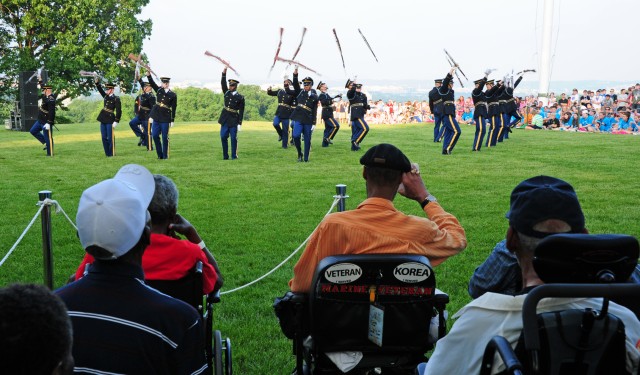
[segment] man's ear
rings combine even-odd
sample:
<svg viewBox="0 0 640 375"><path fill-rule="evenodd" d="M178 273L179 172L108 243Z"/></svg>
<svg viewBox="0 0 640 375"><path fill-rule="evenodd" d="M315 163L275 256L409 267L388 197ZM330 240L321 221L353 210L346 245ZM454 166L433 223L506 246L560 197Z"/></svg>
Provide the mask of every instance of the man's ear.
<svg viewBox="0 0 640 375"><path fill-rule="evenodd" d="M363 171L362 173L363 179L367 180L367 176L366 167L363 167Z"/></svg>
<svg viewBox="0 0 640 375"><path fill-rule="evenodd" d="M519 237L516 231L510 226L509 227L506 234L506 244L507 248L511 253L515 253L515 251L519 248L520 244L519 241Z"/></svg>

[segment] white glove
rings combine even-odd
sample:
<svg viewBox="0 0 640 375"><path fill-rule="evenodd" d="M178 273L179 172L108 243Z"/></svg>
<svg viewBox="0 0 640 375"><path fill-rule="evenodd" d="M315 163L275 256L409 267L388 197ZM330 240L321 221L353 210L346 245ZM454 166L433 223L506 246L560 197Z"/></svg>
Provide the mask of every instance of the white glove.
<svg viewBox="0 0 640 375"><path fill-rule="evenodd" d="M138 126L138 129L142 132L143 131L143 127L140 123Z"/></svg>
<svg viewBox="0 0 640 375"><path fill-rule="evenodd" d="M312 125L311 129L312 133L315 129L315 125Z"/></svg>
<svg viewBox="0 0 640 375"><path fill-rule="evenodd" d="M242 125L238 125L237 127L237 131L241 131Z"/></svg>
<svg viewBox="0 0 640 375"><path fill-rule="evenodd" d="M118 122L113 122L112 127L112 128L116 128L116 127L118 124Z"/></svg>
<svg viewBox="0 0 640 375"><path fill-rule="evenodd" d="M173 127L174 123L175 122L170 122L169 126L171 127L169 128Z"/></svg>
<svg viewBox="0 0 640 375"><path fill-rule="evenodd" d="M50 130L50 124L46 123L43 127L43 129L48 130Z"/></svg>
<svg viewBox="0 0 640 375"><path fill-rule="evenodd" d="M153 124L154 121L153 118L149 118L148 121Z"/></svg>

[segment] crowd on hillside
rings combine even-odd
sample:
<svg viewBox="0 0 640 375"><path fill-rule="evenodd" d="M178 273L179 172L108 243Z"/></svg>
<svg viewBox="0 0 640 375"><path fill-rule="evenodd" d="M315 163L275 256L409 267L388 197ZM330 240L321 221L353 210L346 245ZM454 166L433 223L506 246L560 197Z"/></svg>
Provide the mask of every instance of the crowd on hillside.
<svg viewBox="0 0 640 375"><path fill-rule="evenodd" d="M523 121L521 127L531 129L545 129L588 132L607 132L617 134L640 133L640 128L637 124L640 119L640 84L617 91L613 89L601 89L594 91L573 89L571 94L563 93L557 95L551 91L546 105L532 95L517 98ZM365 119L369 124L407 124L434 121L427 101L393 101L371 100L369 103L371 108L367 113ZM474 106L471 96L460 96L456 101L457 121L462 124L474 124L473 116ZM334 102L335 118L342 123L348 123L348 100Z"/></svg>

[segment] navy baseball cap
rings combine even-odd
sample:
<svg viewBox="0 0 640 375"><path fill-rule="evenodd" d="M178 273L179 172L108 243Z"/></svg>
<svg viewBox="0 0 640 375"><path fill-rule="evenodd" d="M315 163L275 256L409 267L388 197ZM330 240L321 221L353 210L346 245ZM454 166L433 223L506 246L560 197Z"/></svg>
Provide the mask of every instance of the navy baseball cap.
<svg viewBox="0 0 640 375"><path fill-rule="evenodd" d="M408 158L396 147L390 144L386 144L382 143L372 147L360 158L360 164L370 167L375 167L391 169L405 172L409 172L411 169L411 164Z"/></svg>
<svg viewBox="0 0 640 375"><path fill-rule="evenodd" d="M533 229L535 225L546 220L555 219L566 222L571 228L570 233L583 233L585 226L585 219L576 192L570 184L563 180L548 176L541 175L523 181L515 187L511 194L510 203L510 209L506 216L509 220L509 225L519 232L532 237L541 238L554 233L539 232Z"/></svg>

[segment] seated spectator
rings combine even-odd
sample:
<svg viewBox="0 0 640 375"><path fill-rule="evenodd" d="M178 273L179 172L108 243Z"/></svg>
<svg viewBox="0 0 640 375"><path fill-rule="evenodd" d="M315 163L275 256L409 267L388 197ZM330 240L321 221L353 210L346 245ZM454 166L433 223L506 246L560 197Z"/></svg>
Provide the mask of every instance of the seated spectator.
<svg viewBox="0 0 640 375"><path fill-rule="evenodd" d="M312 234L303 253L294 268L294 277L288 282L292 292L308 292L311 285L313 276L319 262L326 257L335 255L387 253L394 254L417 254L426 256L433 266L437 266L448 258L462 251L466 246L466 237L463 228L454 216L446 212L428 191L421 178L417 164L412 165L404 154L395 146L388 144L380 144L371 148L361 157L360 162L364 166L362 174L366 185L367 199L354 210L330 214L323 220ZM397 193L419 203L428 218L405 215L394 208L393 201Z"/></svg>
<svg viewBox="0 0 640 375"><path fill-rule="evenodd" d="M585 233L584 215L573 187L565 181L546 176L537 176L521 182L511 193L510 211L506 214L509 222L506 238L506 248L514 254L521 268L521 280L522 290L514 296L490 292L484 294L464 307L454 315L455 322L447 335L438 341L435 350L427 363L426 374L430 375L443 374L475 374L479 373L485 347L492 337L496 335L504 336L514 347L522 330L522 306L528 292L537 286L543 284L533 267L533 252L540 241L546 236L557 233ZM640 338L640 323L634 314L628 309L611 301L608 311L622 320L626 329L627 370L637 369L640 353L635 346ZM602 306L602 298L547 298L538 303L538 312L589 308L600 310ZM493 373L504 371L504 363L494 363Z"/></svg>
<svg viewBox="0 0 640 375"><path fill-rule="evenodd" d="M463 110L465 111L462 113L460 122L464 124L474 125L475 123L473 119L473 113L470 108L471 107L467 107Z"/></svg>
<svg viewBox="0 0 640 375"><path fill-rule="evenodd" d="M559 125L558 130L573 131L575 131L574 125L577 117L574 113L570 112L565 112L562 116L559 122Z"/></svg>
<svg viewBox="0 0 640 375"><path fill-rule="evenodd" d="M617 123L612 126L611 134L630 134L638 131L638 127L634 120L630 118L630 112L626 111L623 111L619 113L620 116Z"/></svg>
<svg viewBox="0 0 640 375"><path fill-rule="evenodd" d="M599 111L601 112L598 112L597 116L594 122L594 125L597 131L601 132L605 132L607 131L604 122L606 115L604 111Z"/></svg>
<svg viewBox="0 0 640 375"><path fill-rule="evenodd" d="M585 110L583 112L579 121L579 126L578 130L584 132L591 132L595 131L595 127L593 125L594 120L592 116Z"/></svg>
<svg viewBox="0 0 640 375"><path fill-rule="evenodd" d="M14 284L4 288L0 288L0 351L2 360L0 372L4 374L21 375L67 375L73 373L74 365L72 354L72 327L64 303L55 295L44 286L31 284Z"/></svg>
<svg viewBox="0 0 640 375"><path fill-rule="evenodd" d="M208 294L221 288L223 281L216 261L191 223L177 213L179 196L177 188L173 181L164 175L154 175L155 185L155 191L148 209L151 215L152 228L151 242L143 254L142 265L146 280L177 280L187 275L198 261L203 262L203 294ZM85 270L86 264L93 263L94 259L90 254L86 254L76 273L76 280L81 278ZM180 240L175 233L185 236L187 240Z"/></svg>
<svg viewBox="0 0 640 375"><path fill-rule="evenodd" d="M536 108L532 108L530 113L534 116L533 117L530 124L525 127L525 129L536 130L544 129L543 119L539 112L541 112Z"/></svg>
<svg viewBox="0 0 640 375"><path fill-rule="evenodd" d="M560 98L559 98L557 102L563 110L566 110L569 104L569 100L566 95L566 93L562 93Z"/></svg>
<svg viewBox="0 0 640 375"><path fill-rule="evenodd" d="M142 267L142 256L150 241L151 225L147 209L154 194L155 186L153 175L142 166L131 164L121 168L113 179L103 181L85 190L80 198L76 219L81 246L96 259L86 276L55 291L65 303L73 325L73 354L78 372L93 374L199 374L207 370L204 342L204 329L199 313L190 305L161 293L145 285Z"/></svg>

